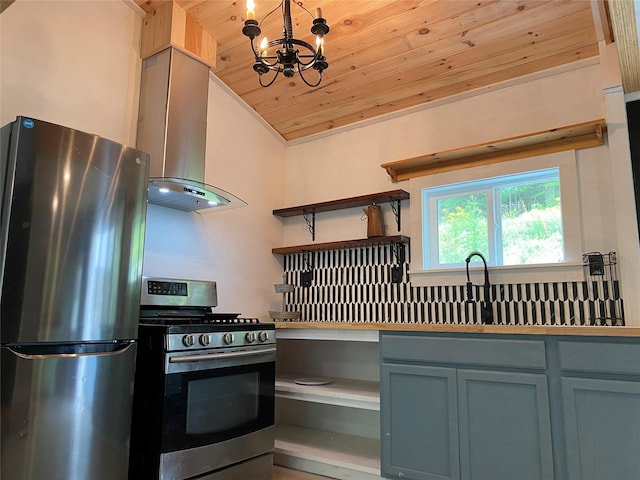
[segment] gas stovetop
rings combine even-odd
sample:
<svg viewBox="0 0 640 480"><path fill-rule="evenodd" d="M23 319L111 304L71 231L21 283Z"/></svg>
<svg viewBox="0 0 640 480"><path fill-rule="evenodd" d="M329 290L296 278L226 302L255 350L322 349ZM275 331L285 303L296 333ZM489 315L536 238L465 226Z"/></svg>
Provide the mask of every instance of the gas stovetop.
<svg viewBox="0 0 640 480"><path fill-rule="evenodd" d="M275 325L271 323L261 323L255 318L243 318L236 314L217 314L211 313L209 307L201 307L205 309L162 309L141 307L140 329L147 334L164 336L166 351L229 348L254 347L275 343Z"/></svg>
<svg viewBox="0 0 640 480"><path fill-rule="evenodd" d="M167 351L180 350L227 348L250 348L268 344L275 344L275 325L271 323L260 323L257 318L245 318L236 313L218 313L213 311L217 305L216 282L144 277L141 297L140 318L140 337L149 336L163 342Z"/></svg>
<svg viewBox="0 0 640 480"><path fill-rule="evenodd" d="M261 322L256 318L249 318L239 317L239 313L211 313L211 307L206 307L182 309L168 308L170 309L160 309L157 307L150 307L142 306L140 315L141 323L145 323L169 325L217 324L237 325L256 324Z"/></svg>

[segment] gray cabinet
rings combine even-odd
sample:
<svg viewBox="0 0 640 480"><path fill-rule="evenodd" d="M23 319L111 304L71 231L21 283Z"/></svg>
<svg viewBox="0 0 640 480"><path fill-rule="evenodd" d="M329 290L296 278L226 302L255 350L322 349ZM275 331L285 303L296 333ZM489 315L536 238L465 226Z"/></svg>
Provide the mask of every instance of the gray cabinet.
<svg viewBox="0 0 640 480"><path fill-rule="evenodd" d="M562 378L562 399L564 411L565 434L568 480L599 480L603 479L632 480L640 480L640 384L636 382L583 378Z"/></svg>
<svg viewBox="0 0 640 480"><path fill-rule="evenodd" d="M387 406L381 418L382 426L382 443L381 461L383 468L383 475L395 478L404 478L424 480L451 480L460 478L459 461L458 419L456 401L457 396L456 373L455 369L418 365L383 364L381 370L381 404Z"/></svg>
<svg viewBox="0 0 640 480"><path fill-rule="evenodd" d="M630 337L461 334L387 331L380 334L381 364L381 469L384 477L429 480L513 480L565 480L639 480L640 474L640 337Z"/></svg>
<svg viewBox="0 0 640 480"><path fill-rule="evenodd" d="M544 343L540 341L501 339L481 339L386 332L381 334L381 414L382 472L385 477L423 480L476 479L511 480L515 478L527 480L552 480L554 475L548 387L544 369L546 365Z"/></svg>
<svg viewBox="0 0 640 480"><path fill-rule="evenodd" d="M460 462L462 479L523 480L550 480L554 478L548 390L546 374L466 370L458 370L458 402L460 433Z"/></svg>
<svg viewBox="0 0 640 480"><path fill-rule="evenodd" d="M576 342L560 341L559 350L566 459L568 480L598 480L602 479L633 480L640 479L640 377L640 344L627 342L604 343L596 342Z"/></svg>

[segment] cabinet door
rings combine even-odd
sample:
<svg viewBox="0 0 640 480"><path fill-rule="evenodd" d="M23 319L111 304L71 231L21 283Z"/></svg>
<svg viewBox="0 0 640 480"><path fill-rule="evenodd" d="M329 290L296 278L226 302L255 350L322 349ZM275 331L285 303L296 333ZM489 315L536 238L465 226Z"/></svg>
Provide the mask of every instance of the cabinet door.
<svg viewBox="0 0 640 480"><path fill-rule="evenodd" d="M456 376L455 369L413 365L383 364L381 368L381 468L383 476L390 478L401 478L419 480L456 480L460 478L459 470Z"/></svg>
<svg viewBox="0 0 640 480"><path fill-rule="evenodd" d="M554 476L548 390L546 376L542 374L458 370L461 479L520 480L552 480Z"/></svg>
<svg viewBox="0 0 640 480"><path fill-rule="evenodd" d="M564 415L568 479L573 480L636 480L640 479L640 383L636 382L598 379L562 377L562 395Z"/></svg>

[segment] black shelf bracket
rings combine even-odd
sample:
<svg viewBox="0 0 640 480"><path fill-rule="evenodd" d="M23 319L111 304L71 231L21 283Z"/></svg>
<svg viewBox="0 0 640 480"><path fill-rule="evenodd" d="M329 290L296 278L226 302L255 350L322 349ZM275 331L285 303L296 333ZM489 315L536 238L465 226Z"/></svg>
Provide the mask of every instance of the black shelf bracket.
<svg viewBox="0 0 640 480"><path fill-rule="evenodd" d="M401 199L397 197L389 197L389 202L391 206L392 211L395 217L397 227L397 231L400 232L401 228Z"/></svg>
<svg viewBox="0 0 640 480"><path fill-rule="evenodd" d="M303 211L303 217L305 221L308 230L312 238L312 241L315 241L315 211Z"/></svg>

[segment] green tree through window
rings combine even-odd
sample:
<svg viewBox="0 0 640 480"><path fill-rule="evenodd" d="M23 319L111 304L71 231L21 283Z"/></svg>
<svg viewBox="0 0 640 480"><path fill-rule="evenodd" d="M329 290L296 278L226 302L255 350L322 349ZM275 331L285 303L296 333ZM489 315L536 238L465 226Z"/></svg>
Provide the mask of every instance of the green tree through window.
<svg viewBox="0 0 640 480"><path fill-rule="evenodd" d="M438 246L439 264L450 264L459 263L460 259L464 259L469 252L476 250L487 253L489 248L488 237L487 194L469 194L442 199L437 202L438 208Z"/></svg>
<svg viewBox="0 0 640 480"><path fill-rule="evenodd" d="M508 265L539 263L555 263L563 260L563 238L559 181L539 182L500 188L500 205L502 224L502 242L503 264Z"/></svg>
<svg viewBox="0 0 640 480"><path fill-rule="evenodd" d="M425 268L444 267L463 263L466 256L472 251L481 251L493 265L513 265L562 262L564 258L564 251L559 174L557 169L546 170L422 190L425 233L425 243L424 250Z"/></svg>

